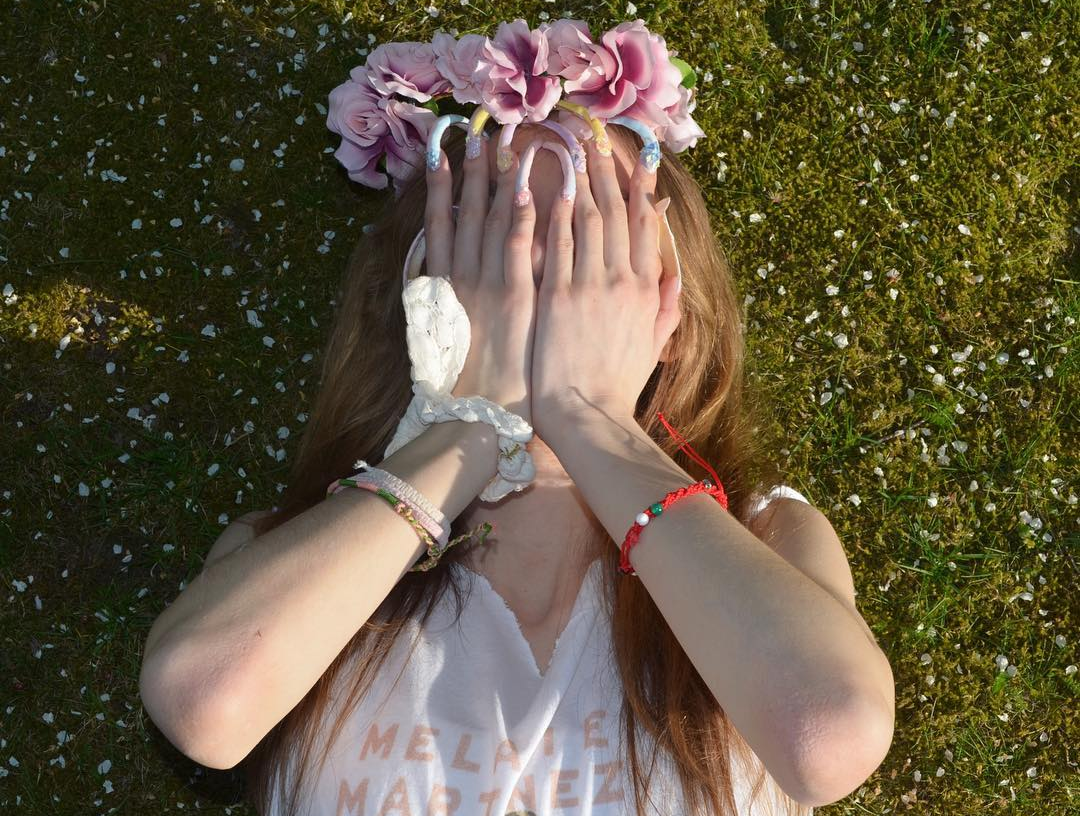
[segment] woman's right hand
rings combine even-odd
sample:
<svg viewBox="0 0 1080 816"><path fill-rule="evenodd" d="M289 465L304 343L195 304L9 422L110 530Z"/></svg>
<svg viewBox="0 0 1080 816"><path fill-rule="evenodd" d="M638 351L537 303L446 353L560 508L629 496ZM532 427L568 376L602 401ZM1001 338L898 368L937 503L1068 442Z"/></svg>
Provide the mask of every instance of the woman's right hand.
<svg viewBox="0 0 1080 816"><path fill-rule="evenodd" d="M532 424L529 388L537 296L532 270L531 253L536 212L533 207L513 208L512 201L519 159L515 153L511 167L498 175L496 191L489 207L489 140L482 139L478 158L464 160L464 179L456 226L452 214L452 179L445 151L440 151L440 168L435 171L426 170L427 190L425 229L427 275L449 277L455 293L469 318L471 329L470 347L459 378L451 393L454 397L480 395L504 407Z"/></svg>

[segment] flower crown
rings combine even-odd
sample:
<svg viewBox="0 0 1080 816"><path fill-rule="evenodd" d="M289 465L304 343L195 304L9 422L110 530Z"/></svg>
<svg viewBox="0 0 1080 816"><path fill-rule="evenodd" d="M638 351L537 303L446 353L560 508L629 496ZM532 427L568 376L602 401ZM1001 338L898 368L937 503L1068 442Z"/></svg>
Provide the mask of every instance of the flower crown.
<svg viewBox="0 0 1080 816"><path fill-rule="evenodd" d="M351 69L350 78L330 91L326 127L343 138L334 155L352 180L376 189L384 189L392 177L396 196L418 165L422 164L430 136L439 119L438 100L451 96L457 103L481 106L469 119L454 117L478 134L489 116L502 125L537 122L561 131L564 127L577 137L605 139L601 124L612 120L642 129L676 153L693 146L704 133L693 119L695 74L688 64L672 55L661 36L649 32L641 19L619 23L594 42L584 21L563 19L533 29L521 18L500 23L494 38L470 33L458 39L440 31L431 43L393 42L379 46L369 54L364 65ZM554 109L557 117L554 125L547 118Z"/></svg>

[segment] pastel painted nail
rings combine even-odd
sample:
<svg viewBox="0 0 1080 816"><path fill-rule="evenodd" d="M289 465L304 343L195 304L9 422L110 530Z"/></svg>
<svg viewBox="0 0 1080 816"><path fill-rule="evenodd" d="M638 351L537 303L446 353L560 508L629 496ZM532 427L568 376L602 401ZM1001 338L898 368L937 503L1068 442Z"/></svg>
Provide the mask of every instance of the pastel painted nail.
<svg viewBox="0 0 1080 816"><path fill-rule="evenodd" d="M436 122L429 133L426 149L426 166L429 171L434 172L438 170L441 165L441 140L446 129L451 125L455 125L468 128L469 119L458 114L446 114L437 118Z"/></svg>
<svg viewBox="0 0 1080 816"><path fill-rule="evenodd" d="M514 133L517 127L517 123L507 123L501 126L497 147L497 154L496 158L497 168L500 173L504 173L508 171L513 163L513 156L511 146Z"/></svg>
<svg viewBox="0 0 1080 816"><path fill-rule="evenodd" d="M623 115L611 118L610 122L622 125L635 131L643 139L643 146L639 153L639 162L647 172L655 173L661 159L661 150L655 135L650 127L638 119Z"/></svg>
<svg viewBox="0 0 1080 816"><path fill-rule="evenodd" d="M466 143L466 159L476 159L480 156L481 140L486 141L490 138L488 133L483 130L485 122L490 115L483 107L477 107L468 123Z"/></svg>
<svg viewBox="0 0 1080 816"><path fill-rule="evenodd" d="M555 152L559 158L563 173L563 185L560 191L560 195L564 200L572 201L576 194L576 178L572 159L569 152L563 144L541 139L534 139L529 143L521 157L515 184L515 205L520 206L526 206L531 200L531 194L528 184L534 158L538 150L542 148Z"/></svg>

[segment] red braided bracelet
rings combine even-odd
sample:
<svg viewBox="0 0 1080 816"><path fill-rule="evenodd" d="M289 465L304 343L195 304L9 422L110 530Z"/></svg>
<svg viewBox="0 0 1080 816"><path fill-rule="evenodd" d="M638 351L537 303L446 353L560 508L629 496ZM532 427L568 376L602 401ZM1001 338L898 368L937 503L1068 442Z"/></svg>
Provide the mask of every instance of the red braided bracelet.
<svg viewBox="0 0 1080 816"><path fill-rule="evenodd" d="M645 511L637 515L634 525L629 529L622 544L619 571L624 574L636 576L636 572L631 565L629 559L629 552L639 539L641 532L651 519L660 516L665 509L684 497L700 493L710 493L724 509L728 509L728 499L716 473L708 463L698 455L686 441L665 419L661 411L657 415L671 435L683 441L679 449L685 449L690 457L705 466L713 477L713 480L705 479L682 488L671 491L659 502L653 504Z"/></svg>

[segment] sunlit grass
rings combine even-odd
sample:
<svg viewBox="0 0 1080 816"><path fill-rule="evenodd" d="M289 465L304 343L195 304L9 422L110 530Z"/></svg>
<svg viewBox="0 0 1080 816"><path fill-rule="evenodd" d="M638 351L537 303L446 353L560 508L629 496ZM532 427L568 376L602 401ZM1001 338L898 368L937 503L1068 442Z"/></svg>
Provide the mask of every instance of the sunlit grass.
<svg viewBox="0 0 1080 816"><path fill-rule="evenodd" d="M830 517L850 555L861 610L890 657L897 685L897 727L890 756L858 792L820 813L1064 814L1080 810L1074 749L1077 742L1077 336L1080 221L1077 185L1080 14L1066 2L931 4L927 3L662 4L572 10L597 30L639 16L696 70L702 142L682 155L700 182L745 298L751 377L773 409L762 419L797 488ZM17 1L0 27L4 112L0 122L0 356L5 436L0 466L0 570L6 587L0 808L20 813L245 812L236 775L199 768L169 745L141 710L137 685L141 646L152 620L197 571L212 541L230 518L274 504L306 422L336 288L350 249L387 195L350 184L332 156L338 140L324 127L327 95L374 45L393 40L429 40L437 29L494 34L494 20L524 17L534 26L563 12L551 3L422 6L323 2L274 7L223 3L41 2Z"/></svg>

